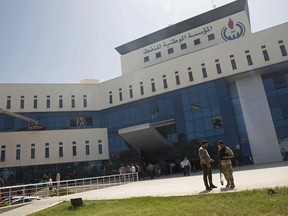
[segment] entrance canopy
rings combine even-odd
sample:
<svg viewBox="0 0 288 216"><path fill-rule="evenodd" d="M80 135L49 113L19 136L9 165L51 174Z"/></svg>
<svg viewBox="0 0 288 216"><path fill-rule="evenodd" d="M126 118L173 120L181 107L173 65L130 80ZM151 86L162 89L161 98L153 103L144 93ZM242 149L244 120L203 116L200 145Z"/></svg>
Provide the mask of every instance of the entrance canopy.
<svg viewBox="0 0 288 216"><path fill-rule="evenodd" d="M173 147L173 143L169 141L160 134L151 123L145 123L147 124L143 124L125 128L121 129L118 130L118 134L129 144L141 150L146 151L156 151L169 148L169 147Z"/></svg>

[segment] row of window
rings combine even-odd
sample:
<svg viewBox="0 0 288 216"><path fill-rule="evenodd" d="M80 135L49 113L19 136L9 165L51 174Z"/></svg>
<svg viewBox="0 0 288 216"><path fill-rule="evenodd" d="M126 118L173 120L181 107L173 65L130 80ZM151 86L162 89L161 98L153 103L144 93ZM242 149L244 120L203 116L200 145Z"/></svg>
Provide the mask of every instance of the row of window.
<svg viewBox="0 0 288 216"><path fill-rule="evenodd" d="M58 153L59 158L63 157L64 155L64 153L63 142L59 142ZM6 147L5 145L2 145L1 150L0 161L4 162L5 161ZM20 160L21 158L21 144L17 144L16 149L16 160ZM31 144L30 158L33 159L37 158L36 157L36 153L35 144ZM49 143L45 143L45 147L44 152L45 154L45 158L49 158L50 156L50 150ZM90 155L90 148L89 141L85 141L85 156ZM77 156L77 148L76 143L74 140L72 143L72 156ZM102 140L98 140L98 154L103 154L102 144Z"/></svg>
<svg viewBox="0 0 288 216"><path fill-rule="evenodd" d="M270 59L269 54L267 50L265 45L264 44L261 48L264 60L269 61ZM280 50L282 55L283 56L287 56L287 51L284 44L283 45L283 40L279 41L278 40ZM232 70L236 70L237 68L237 64L234 55L229 55ZM253 60L248 49L245 52L247 63L249 66L253 65ZM222 72L221 63L220 65L219 59L215 59L215 68L217 72L217 74L221 74ZM209 76L208 75L205 63L201 63L201 70L203 78L207 78ZM191 83L194 79L193 74L191 67L188 67L188 78ZM163 88L167 90L168 86L166 75L163 75L162 78L163 84ZM180 80L179 73L177 70L175 73L175 79L176 85L180 85L181 84ZM156 89L154 78L153 78L149 81L151 81L151 91L155 93ZM131 84L129 87L129 97L133 99L133 89ZM143 82L140 82L140 94L144 96L144 91ZM122 90L123 89L119 88L119 100L123 102L123 95ZM112 91L110 91L109 94L109 103L112 104L113 100Z"/></svg>
<svg viewBox="0 0 288 216"><path fill-rule="evenodd" d="M6 109L11 109L12 104L12 100L11 96L7 96ZM82 104L83 102L83 108L87 108L88 106L88 104L87 95L83 95ZM21 96L20 99L20 109L24 109L25 107L25 96ZM38 108L38 100L39 102L38 96L35 95L33 101L33 108L36 109ZM71 95L71 108L75 108L76 106L76 100L75 95ZM51 108L51 100L50 95L47 95L46 98L46 108ZM63 102L63 96L61 95L59 95L58 106L59 108L63 108L64 107Z"/></svg>
<svg viewBox="0 0 288 216"><path fill-rule="evenodd" d="M201 42L200 38L198 38L193 41L195 47L196 46L197 46L201 44ZM214 40L215 39L215 35L214 34L210 34L206 37L208 37L208 41ZM183 50L187 49L187 43L184 43L180 44L180 49ZM174 48L172 47L170 48L168 48L167 51L168 55L174 53ZM155 54L155 58L157 59L162 57L162 56L161 52L156 52ZM145 56L144 58L144 62L149 62L150 60L149 56Z"/></svg>

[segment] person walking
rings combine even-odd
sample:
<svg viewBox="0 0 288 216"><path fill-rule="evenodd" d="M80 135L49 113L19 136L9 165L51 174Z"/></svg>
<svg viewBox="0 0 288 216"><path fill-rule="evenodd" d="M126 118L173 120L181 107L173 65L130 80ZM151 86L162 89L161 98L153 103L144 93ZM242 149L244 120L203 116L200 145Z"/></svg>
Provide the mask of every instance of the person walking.
<svg viewBox="0 0 288 216"><path fill-rule="evenodd" d="M191 165L188 159L187 158L186 156L184 159L180 164L180 165L183 170L184 177L185 176L189 176L189 170L191 170Z"/></svg>
<svg viewBox="0 0 288 216"><path fill-rule="evenodd" d="M227 183L226 186L228 188L230 187L231 189L235 188L233 173L232 163L231 160L234 156L234 154L232 150L228 147L226 146L222 140L219 140L218 143L218 147L219 147L218 151L218 155L220 171L222 172Z"/></svg>
<svg viewBox="0 0 288 216"><path fill-rule="evenodd" d="M199 156L201 165L203 170L203 179L206 190L213 190L211 189L216 188L218 187L214 185L212 181L212 175L211 166L211 162L214 162L214 160L210 158L210 156L207 150L208 146L208 142L209 141L205 140L201 142L201 146L198 151ZM208 183L209 181L209 185Z"/></svg>

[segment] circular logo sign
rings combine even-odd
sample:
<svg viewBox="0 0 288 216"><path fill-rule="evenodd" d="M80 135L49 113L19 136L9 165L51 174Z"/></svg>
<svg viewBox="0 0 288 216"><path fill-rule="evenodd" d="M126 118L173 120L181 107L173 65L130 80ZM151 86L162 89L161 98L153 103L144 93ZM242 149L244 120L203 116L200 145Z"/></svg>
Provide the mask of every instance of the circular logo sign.
<svg viewBox="0 0 288 216"><path fill-rule="evenodd" d="M229 20L227 26L223 27L222 32L221 30L221 34L222 38L226 41L229 41L237 39L245 35L245 27L242 22L237 21L235 25L233 20L229 18Z"/></svg>

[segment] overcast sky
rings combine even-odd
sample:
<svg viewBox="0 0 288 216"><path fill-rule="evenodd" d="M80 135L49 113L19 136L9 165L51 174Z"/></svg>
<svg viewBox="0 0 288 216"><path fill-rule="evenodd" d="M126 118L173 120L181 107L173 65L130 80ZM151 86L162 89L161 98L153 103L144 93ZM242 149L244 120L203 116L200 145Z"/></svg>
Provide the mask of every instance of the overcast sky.
<svg viewBox="0 0 288 216"><path fill-rule="evenodd" d="M166 27L171 24L177 23L213 9L212 0L0 0L0 83L78 83L83 79L95 78L102 82L117 77L121 75L120 55L115 48L126 43ZM252 30L254 32L262 30L288 21L288 0L248 0ZM218 7L233 1L231 0L213 0L214 5Z"/></svg>

